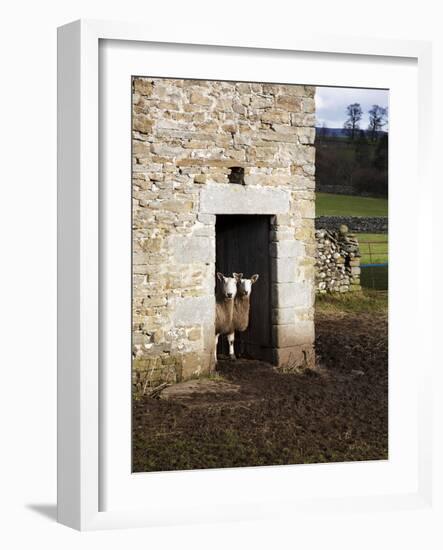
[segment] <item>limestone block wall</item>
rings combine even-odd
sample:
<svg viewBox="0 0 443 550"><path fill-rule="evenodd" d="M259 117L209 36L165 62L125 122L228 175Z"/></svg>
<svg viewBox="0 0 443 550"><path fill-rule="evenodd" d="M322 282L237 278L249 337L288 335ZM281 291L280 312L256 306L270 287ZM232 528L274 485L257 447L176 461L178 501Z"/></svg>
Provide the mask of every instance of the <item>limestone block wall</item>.
<svg viewBox="0 0 443 550"><path fill-rule="evenodd" d="M313 306L315 290L314 269L316 246L314 233L315 119L314 87L290 85L167 79L133 78L133 190L133 364L134 382L146 387L160 380L176 381L209 372L213 366L215 298L215 224L217 214L267 214L272 216L268 247L271 260L272 346L270 360L278 365L289 360L311 363L313 359ZM233 183L232 168L244 170L240 183Z"/></svg>

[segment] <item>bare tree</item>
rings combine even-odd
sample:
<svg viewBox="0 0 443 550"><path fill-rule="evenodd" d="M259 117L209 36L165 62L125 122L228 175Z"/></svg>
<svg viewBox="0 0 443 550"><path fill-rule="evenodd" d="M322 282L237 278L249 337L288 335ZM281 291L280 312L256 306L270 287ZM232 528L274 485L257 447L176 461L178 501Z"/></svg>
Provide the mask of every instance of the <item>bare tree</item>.
<svg viewBox="0 0 443 550"><path fill-rule="evenodd" d="M356 132L359 128L359 123L362 118L362 109L360 103L354 103L347 106L347 119L344 124L344 128L348 131L348 135L350 136L351 140L355 140L354 139Z"/></svg>
<svg viewBox="0 0 443 550"><path fill-rule="evenodd" d="M372 141L376 141L378 132L387 124L387 118L388 112L387 108L382 107L378 105L373 105L369 112L369 123L368 128Z"/></svg>

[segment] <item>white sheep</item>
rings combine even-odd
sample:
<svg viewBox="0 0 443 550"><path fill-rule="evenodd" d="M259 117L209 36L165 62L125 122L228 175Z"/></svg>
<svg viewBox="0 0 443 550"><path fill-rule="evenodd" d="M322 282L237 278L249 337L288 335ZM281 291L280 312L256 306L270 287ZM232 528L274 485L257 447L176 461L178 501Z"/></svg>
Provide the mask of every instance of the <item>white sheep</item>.
<svg viewBox="0 0 443 550"><path fill-rule="evenodd" d="M254 274L250 279L243 278L243 273L233 273L233 276L237 284L237 293L234 302L233 325L233 330L232 334L228 335L228 339L230 342L230 357L235 359L234 350L235 331L242 332L248 329L250 314L250 298L252 290L252 285L258 280L259 276L258 274ZM232 342L232 355L231 352L231 340Z"/></svg>
<svg viewBox="0 0 443 550"><path fill-rule="evenodd" d="M235 359L233 343L234 341L233 315L234 307L234 302L237 291L237 280L233 277L226 277L221 273L217 272L217 278L219 282L217 286L216 299L215 341L215 349L214 351L215 363L217 363L217 346L220 335L226 335L229 343L230 357L231 359Z"/></svg>

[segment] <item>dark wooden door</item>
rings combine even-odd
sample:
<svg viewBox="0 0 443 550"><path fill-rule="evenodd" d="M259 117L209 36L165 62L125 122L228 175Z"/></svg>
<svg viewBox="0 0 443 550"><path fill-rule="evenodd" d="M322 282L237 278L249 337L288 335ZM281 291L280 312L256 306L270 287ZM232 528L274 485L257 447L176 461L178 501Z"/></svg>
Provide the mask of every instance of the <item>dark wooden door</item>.
<svg viewBox="0 0 443 550"><path fill-rule="evenodd" d="M255 273L259 274L259 278L252 288L249 326L246 332L236 334L236 355L260 359L267 359L271 344L270 277L269 244L270 217L257 215L219 215L216 219L216 270L227 276L232 276L233 272L243 273L245 278L249 278ZM227 353L226 343L220 343L219 353Z"/></svg>

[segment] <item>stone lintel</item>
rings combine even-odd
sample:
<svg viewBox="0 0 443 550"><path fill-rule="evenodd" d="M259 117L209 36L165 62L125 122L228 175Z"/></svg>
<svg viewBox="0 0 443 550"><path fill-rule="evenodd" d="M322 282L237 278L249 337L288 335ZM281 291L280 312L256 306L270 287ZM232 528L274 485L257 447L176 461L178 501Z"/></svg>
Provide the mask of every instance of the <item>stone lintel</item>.
<svg viewBox="0 0 443 550"><path fill-rule="evenodd" d="M205 188L200 191L200 213L211 214L245 214L266 215L281 214L289 212L290 204L290 195L288 191L281 189L261 187L247 186L236 184L208 184Z"/></svg>

